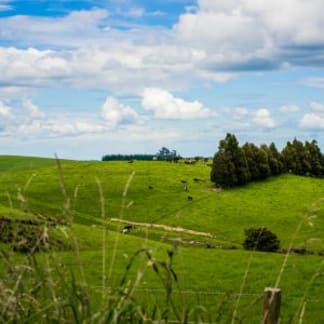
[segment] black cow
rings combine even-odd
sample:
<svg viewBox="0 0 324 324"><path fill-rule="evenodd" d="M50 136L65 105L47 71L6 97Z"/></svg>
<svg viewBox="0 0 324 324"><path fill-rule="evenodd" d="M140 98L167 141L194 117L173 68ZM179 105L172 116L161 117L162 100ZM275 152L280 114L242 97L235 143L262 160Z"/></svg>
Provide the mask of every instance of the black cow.
<svg viewBox="0 0 324 324"><path fill-rule="evenodd" d="M131 231L131 230L135 228L135 226L133 225L125 225L123 229L122 228L122 233L126 234L127 233Z"/></svg>

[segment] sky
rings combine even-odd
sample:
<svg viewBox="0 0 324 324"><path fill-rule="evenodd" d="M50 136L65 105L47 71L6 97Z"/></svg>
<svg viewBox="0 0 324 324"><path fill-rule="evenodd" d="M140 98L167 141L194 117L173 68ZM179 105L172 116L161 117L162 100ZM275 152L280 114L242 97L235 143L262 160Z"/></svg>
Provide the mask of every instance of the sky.
<svg viewBox="0 0 324 324"><path fill-rule="evenodd" d="M316 140L324 151L324 0L118 0L27 0L0 0L0 154L41 156L88 160L97 160L106 154L155 153L163 146L174 149L183 156L212 156L217 150L219 141L229 132L236 134L241 144L248 141L258 144L275 142L279 148L296 137L301 140Z"/></svg>

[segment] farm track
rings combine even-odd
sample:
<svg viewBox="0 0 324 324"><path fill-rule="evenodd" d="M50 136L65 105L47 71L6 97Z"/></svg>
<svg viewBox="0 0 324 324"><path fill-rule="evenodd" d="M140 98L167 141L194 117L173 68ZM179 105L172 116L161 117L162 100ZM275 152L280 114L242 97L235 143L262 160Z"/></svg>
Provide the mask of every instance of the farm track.
<svg viewBox="0 0 324 324"><path fill-rule="evenodd" d="M215 237L211 233L198 231L193 230L180 227L174 227L162 224L159 224L147 223L130 221L118 218L112 218L109 220L116 222L132 225L145 227L156 228L162 229L166 231L173 232L185 233L193 235L213 238Z"/></svg>

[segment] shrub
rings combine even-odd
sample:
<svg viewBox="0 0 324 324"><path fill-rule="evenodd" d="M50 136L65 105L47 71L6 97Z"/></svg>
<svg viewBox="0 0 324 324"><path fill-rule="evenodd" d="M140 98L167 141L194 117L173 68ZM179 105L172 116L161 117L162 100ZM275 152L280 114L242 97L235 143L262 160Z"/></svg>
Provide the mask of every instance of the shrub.
<svg viewBox="0 0 324 324"><path fill-rule="evenodd" d="M278 250L280 246L280 242L276 235L269 230L263 227L259 228L251 228L245 229L245 233L246 237L244 242L243 244L244 248L248 250L252 250L272 252L278 251Z"/></svg>

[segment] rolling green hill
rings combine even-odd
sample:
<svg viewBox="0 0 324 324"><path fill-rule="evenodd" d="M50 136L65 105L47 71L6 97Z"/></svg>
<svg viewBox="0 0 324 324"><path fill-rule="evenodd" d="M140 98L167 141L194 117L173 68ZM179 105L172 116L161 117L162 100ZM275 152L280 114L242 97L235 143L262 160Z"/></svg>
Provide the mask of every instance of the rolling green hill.
<svg viewBox="0 0 324 324"><path fill-rule="evenodd" d="M258 323L260 318L260 295L265 287L274 285L283 269L279 287L283 289L283 322L297 321L303 301L307 299L307 307L303 318L305 323L315 323L319 319L324 319L322 295L324 288L320 275L322 271L324 243L324 180L294 176L289 174L230 190L215 189L209 179L210 167L203 163L192 165L161 162L89 162L61 161L62 173L58 170L55 160L0 156L0 216L12 219L37 219L45 229L52 221L57 223L50 234L65 246L48 259L48 253L39 253L38 258L40 263L49 267L62 263L77 270L80 261L95 305L99 305L101 300L103 269L107 271L107 285L117 286L133 254L141 248L148 248L155 260L167 260L161 265L160 276L167 278L162 266L168 264L166 251L175 243L178 247L174 255L173 267L178 279L174 289L174 301L178 309L194 309L199 305L200 318L208 322L229 323L235 308L244 323ZM163 310L165 287L146 256L139 256L129 272L129 281L137 277L140 269L143 273L143 278L133 291L133 299L151 308L155 303ZM265 226L278 235L283 248L291 247L308 250L307 255L290 255L285 265L286 254L281 253L263 253L244 251L241 244L244 238L244 229L252 226ZM137 223L128 235L120 233L127 221ZM24 257L19 254L13 254L13 262L20 262ZM0 245L8 254L10 250L6 244ZM0 261L0 271L5 273L4 265ZM128 180L130 184L126 193L124 188ZM103 225L107 226L108 230L105 235ZM73 227L68 226L73 217Z"/></svg>
<svg viewBox="0 0 324 324"><path fill-rule="evenodd" d="M55 164L55 160L50 158L29 157L21 156L6 156L2 155L1 157L0 155L0 172L2 171L15 170L15 171L20 170L26 170L37 169L43 167L54 166Z"/></svg>
<svg viewBox="0 0 324 324"><path fill-rule="evenodd" d="M217 191L209 180L210 169L206 164L186 165L182 163L174 164L163 162L136 162L132 164L125 162L81 162L63 161L62 165L67 193L70 199L76 223L92 225L101 221L100 198L97 181L99 180L103 191L107 218L122 218L130 221L170 225L209 233L217 240L240 245L244 238L244 229L253 226L265 226L278 235L284 247L288 247L291 238L300 223L303 223L294 244L299 247L318 250L324 250L323 234L324 230L323 202L324 192L324 181L320 179L302 177L291 175L285 175L231 190ZM20 158L12 158L12 170L0 171L0 182L2 190L0 194L0 203L5 206L28 210L47 216L61 218L64 200L56 166L46 167L41 162L38 168L29 169L29 165L38 163L38 159L25 164L26 168L22 168ZM124 186L132 172L136 172L124 201L125 208L121 209ZM188 201L188 196L192 197L193 201ZM18 171L16 165L21 166ZM9 158L5 158L7 164ZM187 181L184 185L181 181Z"/></svg>

